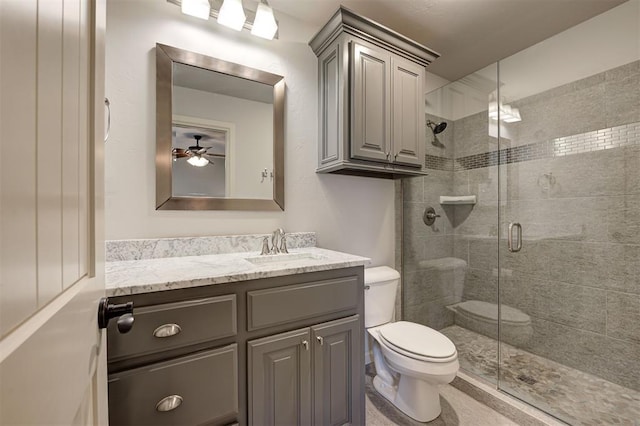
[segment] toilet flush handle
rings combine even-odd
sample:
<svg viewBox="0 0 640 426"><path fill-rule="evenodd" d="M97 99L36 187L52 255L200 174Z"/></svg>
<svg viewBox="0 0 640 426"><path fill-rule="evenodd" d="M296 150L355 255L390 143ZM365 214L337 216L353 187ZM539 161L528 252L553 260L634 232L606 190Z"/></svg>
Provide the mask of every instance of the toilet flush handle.
<svg viewBox="0 0 640 426"><path fill-rule="evenodd" d="M364 288L364 290L369 290L370 289L370 285L365 285Z"/></svg>

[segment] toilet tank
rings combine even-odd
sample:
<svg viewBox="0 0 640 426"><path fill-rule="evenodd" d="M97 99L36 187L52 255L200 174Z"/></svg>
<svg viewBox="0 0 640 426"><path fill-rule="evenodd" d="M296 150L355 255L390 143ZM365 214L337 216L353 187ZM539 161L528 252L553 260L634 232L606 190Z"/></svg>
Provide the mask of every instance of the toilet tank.
<svg viewBox="0 0 640 426"><path fill-rule="evenodd" d="M390 322L392 320L395 307L396 294L399 283L400 275L397 271L389 267L383 266L365 269L364 273L365 291L365 328L372 327Z"/></svg>

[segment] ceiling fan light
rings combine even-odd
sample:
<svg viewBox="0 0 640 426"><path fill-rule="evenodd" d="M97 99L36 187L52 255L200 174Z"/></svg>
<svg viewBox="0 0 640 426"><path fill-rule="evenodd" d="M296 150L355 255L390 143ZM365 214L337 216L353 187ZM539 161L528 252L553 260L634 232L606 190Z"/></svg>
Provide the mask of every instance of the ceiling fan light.
<svg viewBox="0 0 640 426"><path fill-rule="evenodd" d="M192 156L194 157L190 157L187 161L190 165L197 167L203 167L209 164L209 160L201 156Z"/></svg>
<svg viewBox="0 0 640 426"><path fill-rule="evenodd" d="M218 23L238 31L242 29L246 20L246 16L243 9L241 0L224 0L219 12L217 20Z"/></svg>
<svg viewBox="0 0 640 426"><path fill-rule="evenodd" d="M272 40L277 32L278 28L273 12L272 8L263 3L259 3L251 32L253 35L270 40Z"/></svg>
<svg viewBox="0 0 640 426"><path fill-rule="evenodd" d="M181 7L182 13L188 15L196 17L201 19L208 20L210 15L210 5L209 0L181 0Z"/></svg>

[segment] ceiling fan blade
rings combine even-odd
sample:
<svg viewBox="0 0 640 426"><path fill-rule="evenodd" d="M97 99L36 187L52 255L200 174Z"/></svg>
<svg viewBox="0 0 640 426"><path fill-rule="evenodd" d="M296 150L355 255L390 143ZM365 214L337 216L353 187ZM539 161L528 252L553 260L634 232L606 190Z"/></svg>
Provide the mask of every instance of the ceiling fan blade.
<svg viewBox="0 0 640 426"><path fill-rule="evenodd" d="M211 157L224 159L227 156L224 154L219 154L205 153L204 155Z"/></svg>
<svg viewBox="0 0 640 426"><path fill-rule="evenodd" d="M173 147L172 152L173 157L178 158L189 157L190 155L191 154L187 150L180 148L174 148Z"/></svg>

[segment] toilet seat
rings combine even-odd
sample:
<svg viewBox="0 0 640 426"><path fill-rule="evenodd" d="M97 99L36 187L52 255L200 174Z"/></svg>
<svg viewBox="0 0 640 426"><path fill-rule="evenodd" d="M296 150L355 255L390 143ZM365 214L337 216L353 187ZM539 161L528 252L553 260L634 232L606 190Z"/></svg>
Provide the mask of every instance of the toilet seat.
<svg viewBox="0 0 640 426"><path fill-rule="evenodd" d="M454 344L447 337L435 330L419 324L403 321L390 323L383 326L378 329L378 334L384 344L394 351L413 359L427 362L442 363L449 362L457 358L457 352Z"/></svg>

